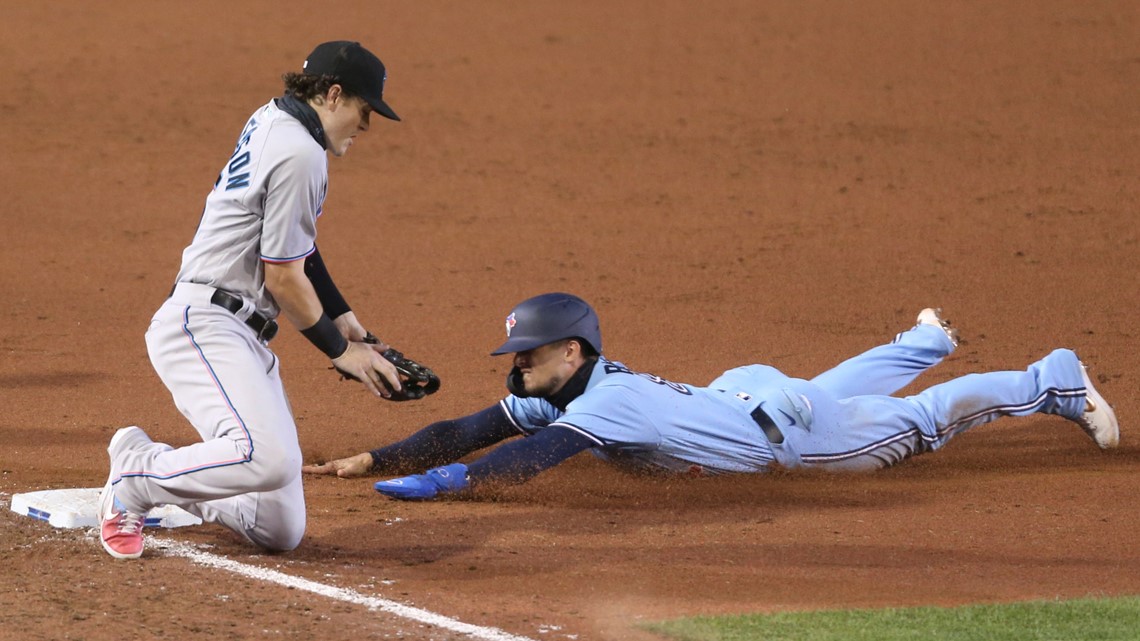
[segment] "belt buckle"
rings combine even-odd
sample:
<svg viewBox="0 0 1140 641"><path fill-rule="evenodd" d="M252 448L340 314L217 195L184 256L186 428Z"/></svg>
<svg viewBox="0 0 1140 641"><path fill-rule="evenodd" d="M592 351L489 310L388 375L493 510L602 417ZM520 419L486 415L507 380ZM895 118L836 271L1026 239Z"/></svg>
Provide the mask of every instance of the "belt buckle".
<svg viewBox="0 0 1140 641"><path fill-rule="evenodd" d="M276 320L267 320L258 333L258 340L264 343L270 342L276 335L279 328Z"/></svg>

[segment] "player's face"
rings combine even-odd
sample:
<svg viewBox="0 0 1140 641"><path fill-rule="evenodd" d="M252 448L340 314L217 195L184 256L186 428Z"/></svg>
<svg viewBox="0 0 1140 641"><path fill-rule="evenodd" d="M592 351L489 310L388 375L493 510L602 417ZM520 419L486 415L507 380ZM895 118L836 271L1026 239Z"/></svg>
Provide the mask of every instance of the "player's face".
<svg viewBox="0 0 1140 641"><path fill-rule="evenodd" d="M328 107L327 116L322 122L329 145L329 151L335 156L339 157L344 155L352 145L357 135L368 130L370 117L372 109L364 100L358 97L346 97L342 92L327 102Z"/></svg>
<svg viewBox="0 0 1140 641"><path fill-rule="evenodd" d="M570 377L575 373L581 364L580 349L570 348L571 342L563 340L541 346L531 350L515 353L514 364L521 372L525 391L532 396L542 397L551 395L559 391ZM576 342L572 345L577 346Z"/></svg>

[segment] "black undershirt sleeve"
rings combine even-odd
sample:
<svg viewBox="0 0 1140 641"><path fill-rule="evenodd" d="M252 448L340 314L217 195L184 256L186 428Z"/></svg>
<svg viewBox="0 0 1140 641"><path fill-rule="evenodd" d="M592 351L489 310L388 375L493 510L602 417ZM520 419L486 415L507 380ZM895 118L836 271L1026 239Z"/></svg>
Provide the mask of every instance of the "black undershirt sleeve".
<svg viewBox="0 0 1140 641"><path fill-rule="evenodd" d="M318 248L314 248L313 252L305 259L304 271L313 286L325 312L331 319L335 319L351 310L332 279L325 265Z"/></svg>
<svg viewBox="0 0 1140 641"><path fill-rule="evenodd" d="M521 483L558 464L578 453L595 445L594 441L578 432L562 426L549 426L526 438L506 443L468 465L468 477L471 483L493 481Z"/></svg>
<svg viewBox="0 0 1140 641"><path fill-rule="evenodd" d="M424 471L429 468L451 463L470 453L506 439L521 434L500 406L496 404L469 416L433 423L401 441L371 451L374 472L384 474L400 474Z"/></svg>

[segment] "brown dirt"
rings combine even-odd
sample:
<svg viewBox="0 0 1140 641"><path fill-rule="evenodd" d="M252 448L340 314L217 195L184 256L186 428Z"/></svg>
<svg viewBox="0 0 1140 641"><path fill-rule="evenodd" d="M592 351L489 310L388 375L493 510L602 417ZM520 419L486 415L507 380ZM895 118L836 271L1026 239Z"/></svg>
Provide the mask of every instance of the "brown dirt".
<svg viewBox="0 0 1140 641"><path fill-rule="evenodd" d="M733 365L764 361L807 377L907 326L921 306L942 305L967 341L925 384L974 371L1022 367L1055 346L1072 346L1091 364L1125 431L1120 451L1099 453L1075 427L1056 417L1008 419L965 435L942 452L882 473L852 478L797 474L661 482L625 476L583 456L520 487L475 500L421 505L384 501L365 481L309 480L310 529L298 552L261 556L218 527L189 528L169 533L228 556L542 639L644 639L637 622L681 615L842 607L989 602L1140 593L1136 473L1140 455L1131 427L1137 413L1138 218L1140 7L1124 0L1083 5L1057 0L992 3L833 2L235 3L195 3L16 3L0 22L5 250L0 258L0 392L0 492L101 485L106 474L105 444L115 428L135 423L174 445L193 438L148 364L141 333L169 287L213 179L249 112L279 91L279 78L322 39L355 37L377 50L390 68L389 99L405 123L377 123L346 158L333 161L321 246L349 299L374 331L438 369L446 388L419 404L384 404L330 375L321 356L291 330L276 342L309 460L348 454L403 436L427 422L479 409L501 394L506 362L485 356L499 338L502 315L518 300L545 290L571 290L594 302L602 315L608 354L668 378L701 383ZM59 531L4 510L1 520L0 638L40 639L138 637L448 638L445 632L153 554L140 562L114 562L87 533Z"/></svg>

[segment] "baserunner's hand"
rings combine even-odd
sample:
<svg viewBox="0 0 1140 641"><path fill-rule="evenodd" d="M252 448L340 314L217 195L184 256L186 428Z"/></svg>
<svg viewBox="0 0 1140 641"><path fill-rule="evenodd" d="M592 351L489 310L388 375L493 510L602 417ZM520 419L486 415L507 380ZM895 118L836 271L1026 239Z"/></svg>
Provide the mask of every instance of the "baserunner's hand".
<svg viewBox="0 0 1140 641"><path fill-rule="evenodd" d="M341 478L353 478L368 475L371 471L373 461L370 453L366 452L354 456L330 461L318 464L306 465L302 467L302 472L307 474L328 475L334 475Z"/></svg>

